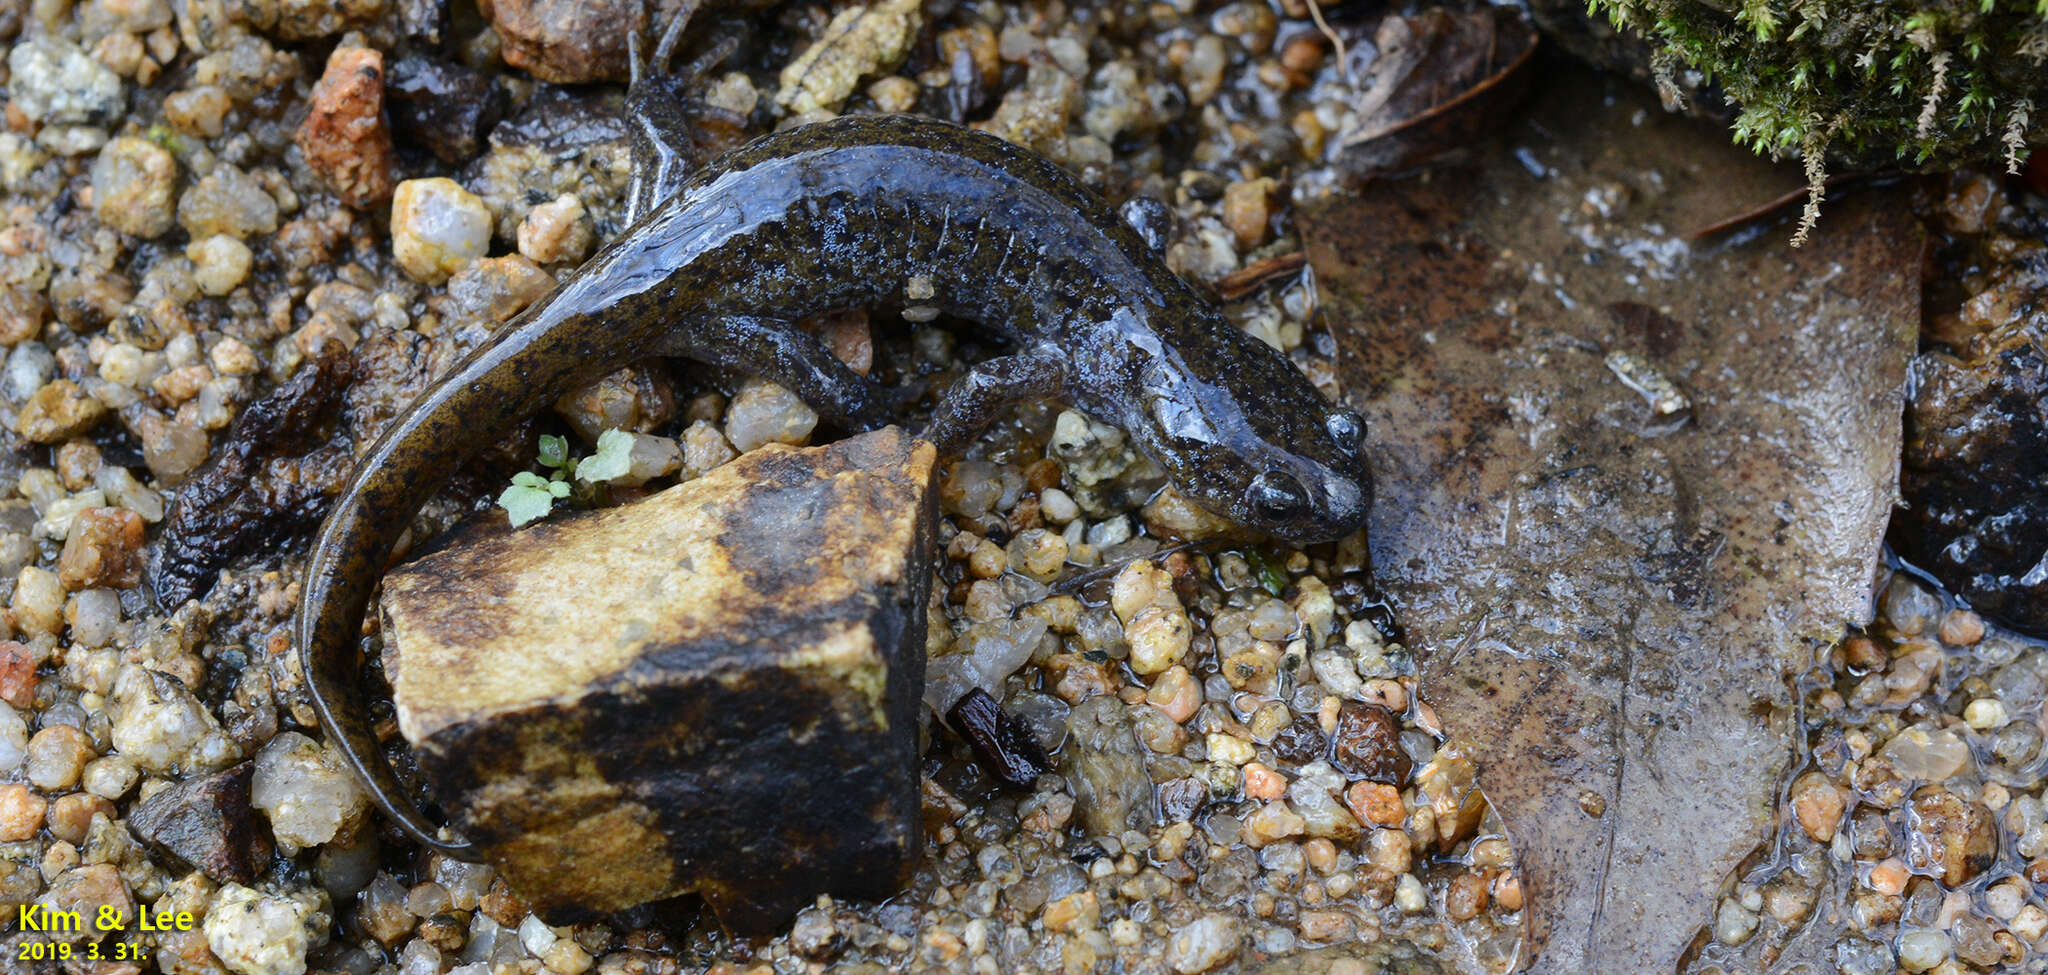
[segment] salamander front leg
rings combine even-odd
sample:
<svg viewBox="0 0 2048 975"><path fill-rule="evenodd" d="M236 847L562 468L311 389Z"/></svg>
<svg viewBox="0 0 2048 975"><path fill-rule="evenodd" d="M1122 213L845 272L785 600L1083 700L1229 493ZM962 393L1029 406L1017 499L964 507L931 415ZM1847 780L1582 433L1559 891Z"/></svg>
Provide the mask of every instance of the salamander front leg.
<svg viewBox="0 0 2048 975"><path fill-rule="evenodd" d="M641 59L638 33L628 35L631 77L624 114L628 129L632 166L627 192L626 222L630 227L675 193L693 169L697 148L692 137L685 87L693 78L666 74L667 66L682 32L701 0L684 3L671 17L649 63Z"/></svg>
<svg viewBox="0 0 2048 975"><path fill-rule="evenodd" d="M1007 408L1022 401L1057 395L1065 389L1068 369L1064 357L1054 350L1045 349L992 359L977 364L943 395L922 437L934 443L942 453L957 452Z"/></svg>
<svg viewBox="0 0 2048 975"><path fill-rule="evenodd" d="M863 432L879 428L891 421L884 399L874 384L845 365L816 337L785 321L735 316L684 331L671 353L750 375L761 376L782 385L830 421L851 431Z"/></svg>

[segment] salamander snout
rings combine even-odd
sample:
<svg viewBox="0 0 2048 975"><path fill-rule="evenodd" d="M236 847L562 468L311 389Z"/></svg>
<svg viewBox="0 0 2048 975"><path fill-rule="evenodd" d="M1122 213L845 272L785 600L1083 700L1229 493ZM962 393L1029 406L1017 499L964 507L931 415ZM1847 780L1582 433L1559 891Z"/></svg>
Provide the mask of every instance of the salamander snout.
<svg viewBox="0 0 2048 975"><path fill-rule="evenodd" d="M1266 455L1272 464L1245 482L1236 509L1244 522L1299 545L1348 535L1363 525L1370 503L1370 479L1365 460L1366 422L1356 413L1339 407L1322 415L1319 432L1312 413L1308 423L1295 427L1302 432L1293 439L1294 450Z"/></svg>

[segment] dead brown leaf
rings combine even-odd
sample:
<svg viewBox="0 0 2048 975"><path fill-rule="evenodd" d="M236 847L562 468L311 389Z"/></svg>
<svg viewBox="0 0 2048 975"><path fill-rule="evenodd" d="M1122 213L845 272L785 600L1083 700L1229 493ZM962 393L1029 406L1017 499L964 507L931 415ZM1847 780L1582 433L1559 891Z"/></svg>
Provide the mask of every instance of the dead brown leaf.
<svg viewBox="0 0 2048 975"><path fill-rule="evenodd" d="M1381 183L1302 213L1303 237L1341 348L1350 403L1368 417L1378 489L1370 535L1374 566L1423 662L1424 688L1451 737L1469 743L1482 767L1482 785L1510 828L1527 898L1527 965L1541 973L1669 973L1705 924L1727 875L1763 839L1792 747L1788 675L1807 666L1816 643L1867 617L1882 533L1895 498L1904 374L1917 320L1920 231L1895 200L1876 190L1837 204L1805 249L1788 249L1781 223L1702 242L1678 234L1772 197L1801 179L1735 150L1716 128L1662 115L1646 93L1574 74L1547 93L1470 168Z"/></svg>
<svg viewBox="0 0 2048 975"><path fill-rule="evenodd" d="M1518 12L1505 7L1460 11L1432 7L1413 16L1390 14L1380 22L1372 42L1379 53L1363 75L1355 128L1341 139L1340 165L1355 177L1402 170L1483 140L1528 92L1537 36Z"/></svg>

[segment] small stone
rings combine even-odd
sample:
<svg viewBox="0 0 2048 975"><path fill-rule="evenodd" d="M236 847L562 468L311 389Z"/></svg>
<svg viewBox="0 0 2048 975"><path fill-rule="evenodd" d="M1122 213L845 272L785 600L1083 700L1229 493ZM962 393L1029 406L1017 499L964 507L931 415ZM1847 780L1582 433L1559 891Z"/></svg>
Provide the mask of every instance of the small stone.
<svg viewBox="0 0 2048 975"><path fill-rule="evenodd" d="M1345 798L1354 815L1361 821L1379 826L1398 828L1406 822L1407 814L1399 789L1391 785L1367 781L1355 782L1346 790Z"/></svg>
<svg viewBox="0 0 2048 975"><path fill-rule="evenodd" d="M1944 643L1952 646L1965 647L1974 646L1982 640L1985 634L1985 625L1982 617L1967 609L1954 609L1945 614L1938 628L1938 637Z"/></svg>
<svg viewBox="0 0 2048 975"><path fill-rule="evenodd" d="M883 112L900 114L914 110L920 88L914 80L897 75L891 75L874 82L867 90L868 95Z"/></svg>
<svg viewBox="0 0 2048 975"><path fill-rule="evenodd" d="M686 478L694 478L709 472L736 458L738 454L715 425L705 420L696 420L686 429L681 439L683 454L683 473Z"/></svg>
<svg viewBox="0 0 2048 975"><path fill-rule="evenodd" d="M136 766L124 757L117 754L100 758L88 763L82 775L82 782L87 790L104 798L115 800L125 797L137 784L140 774Z"/></svg>
<svg viewBox="0 0 2048 975"><path fill-rule="evenodd" d="M84 733L68 725L53 725L40 730L29 742L27 752L27 779L37 787L49 791L64 791L76 786L86 763L96 756L90 740Z"/></svg>
<svg viewBox="0 0 2048 975"><path fill-rule="evenodd" d="M1477 785L1477 768L1459 743L1451 742L1441 747L1425 766L1415 774L1417 800L1428 804L1435 827L1439 848L1447 849L1476 833L1487 809L1486 799Z"/></svg>
<svg viewBox="0 0 2048 975"><path fill-rule="evenodd" d="M1059 576L1065 565L1068 553L1068 546L1063 536L1040 528L1033 528L1019 533L1011 542L1006 556L1010 569L1041 583L1051 582Z"/></svg>
<svg viewBox="0 0 2048 975"><path fill-rule="evenodd" d="M476 260L454 273L447 283L451 318L460 321L477 321L492 327L509 320L555 287L556 279L523 255L512 254ZM665 377L655 377L655 382L666 383ZM586 434L593 439L600 429Z"/></svg>
<svg viewBox="0 0 2048 975"><path fill-rule="evenodd" d="M1130 648L1130 665L1140 676L1160 673L1175 665L1190 648L1193 634L1189 617L1176 603L1149 606L1139 612L1125 628L1124 634Z"/></svg>
<svg viewBox="0 0 2048 975"><path fill-rule="evenodd" d="M168 151L143 138L125 136L111 141L95 159L91 173L94 196L94 212L102 222L118 231L147 239L163 235L175 222L174 198L178 170L175 161Z"/></svg>
<svg viewBox="0 0 2048 975"><path fill-rule="evenodd" d="M309 168L345 203L365 209L390 198L393 190L394 146L383 112L384 80L383 54L371 48L340 46L330 53L323 73L312 92L310 110L294 136Z"/></svg>
<svg viewBox="0 0 2048 975"><path fill-rule="evenodd" d="M1985 731L2003 726L2008 718L2008 711L2002 702L1995 698L1981 698L1971 702L1965 707L1964 720L1973 730Z"/></svg>
<svg viewBox="0 0 2048 975"><path fill-rule="evenodd" d="M1207 736L1205 741L1210 760L1233 766L1241 766L1252 760L1257 752L1250 742L1227 733L1212 733Z"/></svg>
<svg viewBox="0 0 2048 975"><path fill-rule="evenodd" d="M247 761L211 776L187 780L152 794L136 806L130 814L129 825L142 840L156 850L194 866L216 881L250 882L268 867L272 842L253 814L250 791L255 764Z"/></svg>
<svg viewBox="0 0 2048 975"><path fill-rule="evenodd" d="M746 453L766 444L774 443L801 446L807 443L819 417L792 392L773 382L755 379L744 383L728 405L725 420L725 436L740 453Z"/></svg>
<svg viewBox="0 0 2048 975"><path fill-rule="evenodd" d="M1879 749L1878 756L1891 764L1898 774L1905 778L1936 782L1947 780L1961 771L1972 760L1968 745L1956 734L1947 730L1930 731L1919 727L1910 727L1895 735Z"/></svg>
<svg viewBox="0 0 2048 975"><path fill-rule="evenodd" d="M32 442L44 444L58 443L89 431L107 415L107 407L69 379L56 379L45 384L33 394L22 408L17 420L17 432Z"/></svg>
<svg viewBox="0 0 2048 975"><path fill-rule="evenodd" d="M1990 813L1979 803L1968 801L1941 786L1929 786L1916 793L1907 805L1907 863L1915 872L1936 875L1949 887L1960 887L1987 869L1996 857L1998 842L1997 828Z"/></svg>
<svg viewBox="0 0 2048 975"><path fill-rule="evenodd" d="M1194 503L1169 485L1161 490L1143 506L1141 515L1149 531L1158 536L1196 541L1218 538L1244 537L1245 532L1233 523Z"/></svg>
<svg viewBox="0 0 2048 975"><path fill-rule="evenodd" d="M324 938L327 917L302 899L260 893L237 883L222 886L207 909L202 927L208 946L220 963L238 975L300 975L306 970L306 957L316 932Z"/></svg>
<svg viewBox="0 0 2048 975"><path fill-rule="evenodd" d="M776 102L791 115L800 115L816 111L837 111L863 78L885 73L903 60L913 44L923 21L919 0L878 0L870 5L849 7L837 13L818 40L783 67Z"/></svg>
<svg viewBox="0 0 2048 975"><path fill-rule="evenodd" d="M666 425L676 414L674 389L664 369L643 364L630 366L607 375L585 387L560 398L553 408L586 440L594 442L607 430L645 433Z"/></svg>
<svg viewBox="0 0 2048 975"><path fill-rule="evenodd" d="M140 583L146 526L139 514L122 508L100 507L81 511L73 521L59 560L59 581L68 590L99 588L127 588Z"/></svg>
<svg viewBox="0 0 2048 975"><path fill-rule="evenodd" d="M105 798L87 793L73 793L59 798L50 804L48 818L51 835L75 845L89 845L89 838L96 816L111 821L118 815L113 803ZM125 831L122 835L125 842Z"/></svg>
<svg viewBox="0 0 2048 975"><path fill-rule="evenodd" d="M1895 858L1890 858L1873 865L1867 877L1868 883L1871 889L1881 894L1895 896L1902 893L1909 875L1903 862Z"/></svg>
<svg viewBox="0 0 2048 975"><path fill-rule="evenodd" d="M10 77L6 84L12 107L33 122L49 125L107 125L119 119L125 107L125 92L119 75L56 33L38 33L13 45L7 58Z"/></svg>
<svg viewBox="0 0 2048 975"><path fill-rule="evenodd" d="M186 258L194 263L193 281L204 294L215 296L225 296L246 281L253 267L253 253L247 245L237 238L222 233L187 244Z"/></svg>
<svg viewBox="0 0 2048 975"><path fill-rule="evenodd" d="M1066 933L1093 928L1100 918L1099 899L1093 890L1083 890L1051 902L1044 909L1042 920L1047 929L1055 932Z"/></svg>
<svg viewBox="0 0 2048 975"><path fill-rule="evenodd" d="M589 252L595 241L594 232L582 202L575 194L563 194L552 201L535 206L521 223L516 231L517 245L521 254L540 264L563 263L580 263Z"/></svg>
<svg viewBox="0 0 2048 975"><path fill-rule="evenodd" d="M0 641L0 700L17 709L26 709L32 707L38 679L36 675L37 659L31 647L19 641Z"/></svg>
<svg viewBox="0 0 2048 975"><path fill-rule="evenodd" d="M502 40L504 62L549 83L566 84L625 79L629 66L627 36L647 34L650 5L634 0L489 0L478 6Z"/></svg>
<svg viewBox="0 0 2048 975"><path fill-rule="evenodd" d="M195 240L223 234L241 239L272 233L278 229L279 205L257 178L232 165L223 162L180 195L177 211L178 221Z"/></svg>
<svg viewBox="0 0 2048 975"><path fill-rule="evenodd" d="M1818 842L1825 843L1831 842L1836 834L1846 805L1846 797L1824 773L1809 772L1798 779L1793 785L1791 799L1795 816L1806 833Z"/></svg>
<svg viewBox="0 0 2048 975"><path fill-rule="evenodd" d="M1420 881L1412 874L1402 873L1397 881L1394 902L1396 907L1404 913L1411 914L1420 913L1427 908L1427 893Z"/></svg>
<svg viewBox="0 0 2048 975"><path fill-rule="evenodd" d="M1069 743L1063 754L1061 771L1068 779L1082 824L1091 836L1117 836L1130 829L1147 830L1160 819L1153 790L1146 772L1145 748L1136 739L1133 723L1123 702L1112 696L1091 697L1075 706L1068 715Z"/></svg>
<svg viewBox="0 0 2048 975"><path fill-rule="evenodd" d="M41 293L21 287L9 286L0 289L0 346L12 348L40 335L49 318L49 305Z"/></svg>
<svg viewBox="0 0 2048 975"><path fill-rule="evenodd" d="M457 63L421 57L406 57L392 65L386 89L387 111L394 134L399 138L422 144L442 161L454 166L467 162L483 149L488 132L502 117L504 94L487 75Z"/></svg>
<svg viewBox="0 0 2048 975"><path fill-rule="evenodd" d="M1147 692L1147 702L1161 711L1176 724L1186 722L1201 704L1203 699L1202 687L1185 667L1175 666L1158 675Z"/></svg>
<svg viewBox="0 0 2048 975"><path fill-rule="evenodd" d="M310 41L340 33L348 28L370 24L381 16L385 8L385 0L278 0L275 4L275 33L279 38L289 41Z"/></svg>
<svg viewBox="0 0 2048 975"><path fill-rule="evenodd" d="M1258 762L1250 762L1243 766L1243 792L1247 798L1263 800L1273 800L1282 797L1286 793L1287 781L1285 776Z"/></svg>
<svg viewBox="0 0 2048 975"><path fill-rule="evenodd" d="M1904 971L1916 973L1929 971L1949 959L1952 949L1952 943L1948 935L1938 930L1922 929L1905 932L1900 936L1898 944L1898 960Z"/></svg>
<svg viewBox="0 0 2048 975"><path fill-rule="evenodd" d="M1444 895L1444 911L1452 920L1462 922L1471 920L1487 908L1487 880L1478 873L1467 872L1458 874L1446 887Z"/></svg>
<svg viewBox="0 0 2048 975"><path fill-rule="evenodd" d="M1383 707L1348 701L1342 705L1332 739L1332 762L1349 776L1398 786L1406 782L1413 767L1413 760L1401 745L1399 720Z"/></svg>
<svg viewBox="0 0 2048 975"><path fill-rule="evenodd" d="M1271 236L1272 203L1277 189L1277 182L1270 177L1234 182L1225 190L1222 205L1224 223L1236 237L1241 250L1249 250L1264 244Z"/></svg>
<svg viewBox="0 0 2048 975"><path fill-rule="evenodd" d="M2038 942L2048 930L2048 911L2037 905L2029 904L2020 909L2008 924L2008 929L2025 943L2032 944Z"/></svg>
<svg viewBox="0 0 2048 975"><path fill-rule="evenodd" d="M276 841L289 852L329 842L347 826L359 818L368 806L368 798L341 759L310 738L295 732L284 732L265 744L255 757L251 785L251 805L267 814Z"/></svg>
<svg viewBox="0 0 2048 975"><path fill-rule="evenodd" d="M391 225L395 259L408 274L424 284L441 284L458 271L486 254L491 240L492 218L481 199L450 179L437 177L404 181L397 186L393 196Z"/></svg>
<svg viewBox="0 0 2048 975"><path fill-rule="evenodd" d="M134 918L134 900L115 865L111 863L97 863L68 869L53 882L37 903L49 911L68 911L77 913L84 921L86 929L90 931L92 919L116 912L127 918Z"/></svg>
<svg viewBox="0 0 2048 975"><path fill-rule="evenodd" d="M16 579L14 593L9 608L8 619L16 629L31 636L43 635L54 636L62 630L63 620L64 591L56 573L31 565L23 566Z"/></svg>
<svg viewBox="0 0 2048 975"><path fill-rule="evenodd" d="M162 109L164 118L182 133L210 138L220 136L224 129L224 120L233 103L227 92L215 85L199 85L166 95Z"/></svg>
<svg viewBox="0 0 2048 975"><path fill-rule="evenodd" d="M416 918L404 905L407 890L387 873L379 873L363 891L358 894L356 916L358 922L366 933L387 947L394 945L414 931Z"/></svg>
<svg viewBox="0 0 2048 975"><path fill-rule="evenodd" d="M14 843L32 839L42 826L47 808L47 802L24 784L0 785L0 842Z"/></svg>
<svg viewBox="0 0 2048 975"><path fill-rule="evenodd" d="M932 449L891 428L808 450L769 445L709 475L630 504L514 532L463 538L386 576L383 603L397 722L444 805L530 907L616 910L694 890L736 929L779 925L822 892L864 897L892 896L909 874L920 834L917 776L918 709L935 528Z"/></svg>
<svg viewBox="0 0 2048 975"><path fill-rule="evenodd" d="M1167 942L1166 962L1178 975L1196 975L1222 965L1236 957L1240 950L1243 937L1239 921L1234 917L1222 914L1207 914L1178 929Z"/></svg>
<svg viewBox="0 0 2048 975"><path fill-rule="evenodd" d="M116 750L138 767L159 774L174 770L219 768L239 756L218 754L206 745L210 740L225 744L215 719L177 677L134 665L124 665L115 677L111 694L112 740Z"/></svg>

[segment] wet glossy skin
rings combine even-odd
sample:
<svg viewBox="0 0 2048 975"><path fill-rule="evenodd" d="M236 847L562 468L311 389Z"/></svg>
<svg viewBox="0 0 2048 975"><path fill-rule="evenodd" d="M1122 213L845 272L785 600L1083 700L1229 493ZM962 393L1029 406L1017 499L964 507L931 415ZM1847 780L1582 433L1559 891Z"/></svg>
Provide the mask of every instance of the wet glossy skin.
<svg viewBox="0 0 2048 975"><path fill-rule="evenodd" d="M425 843L464 856L468 848L435 838L433 825L409 805L379 753L355 692L361 615L398 536L452 471L568 390L652 353L688 357L776 380L840 426L863 431L886 423L881 393L791 323L819 311L881 303L933 305L1009 341L1014 353L978 365L943 397L925 436L955 451L1013 402L1051 396L1127 431L1136 446L1163 466L1180 493L1238 522L1297 544L1336 538L1361 528L1371 496L1358 418L1329 405L1283 356L1228 323L1099 201L1054 164L994 137L933 120L906 117L848 117L778 133L736 150L670 191L673 167L645 166L633 196L640 221L423 395L367 455L321 531L308 569L297 634L308 686L326 732L367 780L380 807ZM662 125L653 125L641 158L660 157ZM663 102L637 110L661 123Z"/></svg>

